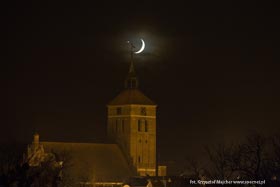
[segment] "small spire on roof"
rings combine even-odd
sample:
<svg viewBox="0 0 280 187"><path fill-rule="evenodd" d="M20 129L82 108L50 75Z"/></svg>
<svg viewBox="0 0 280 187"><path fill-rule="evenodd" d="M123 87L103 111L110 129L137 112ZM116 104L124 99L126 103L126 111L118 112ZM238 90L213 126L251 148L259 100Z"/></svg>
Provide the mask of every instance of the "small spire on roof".
<svg viewBox="0 0 280 187"><path fill-rule="evenodd" d="M134 67L133 56L134 52L133 48L134 50L135 47L132 42L128 41L126 42L129 43L131 48L130 52L131 54L131 58L129 72L127 77L125 81L125 88L128 89L134 89L138 87L138 81Z"/></svg>

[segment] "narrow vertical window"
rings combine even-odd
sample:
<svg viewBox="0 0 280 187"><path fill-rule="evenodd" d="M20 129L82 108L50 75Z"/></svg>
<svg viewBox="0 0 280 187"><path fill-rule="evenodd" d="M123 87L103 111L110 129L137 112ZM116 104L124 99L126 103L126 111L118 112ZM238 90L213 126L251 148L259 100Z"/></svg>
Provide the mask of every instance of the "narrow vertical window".
<svg viewBox="0 0 280 187"><path fill-rule="evenodd" d="M142 162L141 161L141 157L139 155L138 157L138 163Z"/></svg>
<svg viewBox="0 0 280 187"><path fill-rule="evenodd" d="M136 88L136 80L131 80L130 83L130 88Z"/></svg>
<svg viewBox="0 0 280 187"><path fill-rule="evenodd" d="M149 121L145 120L145 132L148 132L148 122Z"/></svg>
<svg viewBox="0 0 280 187"><path fill-rule="evenodd" d="M122 113L122 108L121 107L117 107L117 112L116 110L117 114L117 115L121 115Z"/></svg>
<svg viewBox="0 0 280 187"><path fill-rule="evenodd" d="M138 131L141 132L141 120L138 120Z"/></svg>

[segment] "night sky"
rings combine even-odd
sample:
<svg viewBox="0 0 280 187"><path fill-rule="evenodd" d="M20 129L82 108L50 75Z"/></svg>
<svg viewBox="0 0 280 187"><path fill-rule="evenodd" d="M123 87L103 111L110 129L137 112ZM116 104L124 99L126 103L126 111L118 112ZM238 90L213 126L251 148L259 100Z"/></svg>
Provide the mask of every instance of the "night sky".
<svg viewBox="0 0 280 187"><path fill-rule="evenodd" d="M140 37L146 41L146 50L135 58L135 64L141 90L158 104L158 148L160 160L175 165L189 155L200 155L204 145L225 141L238 141L251 132L255 131L269 135L280 131L280 91L279 87L280 75L279 40L280 42L279 11L276 5L263 1L259 4L255 2L239 4L234 1L188 1L183 4L172 2L157 2L151 3L132 1L113 2L108 1L103 4L97 4L93 1L83 2L78 1L29 3L24 1L16 4L8 4L2 17L1 30L5 49L1 61L1 101L2 111L0 135L0 141L31 142L34 132L39 132L42 140L51 141L99 142L106 138L106 104L124 88L124 80L127 74L129 65L129 49L126 40L134 41L136 48L140 47Z"/></svg>

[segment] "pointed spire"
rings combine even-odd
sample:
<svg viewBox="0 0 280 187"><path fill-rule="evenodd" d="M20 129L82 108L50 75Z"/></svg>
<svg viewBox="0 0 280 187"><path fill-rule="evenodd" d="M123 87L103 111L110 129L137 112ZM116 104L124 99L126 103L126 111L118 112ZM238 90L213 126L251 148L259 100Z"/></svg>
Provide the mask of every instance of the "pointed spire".
<svg viewBox="0 0 280 187"><path fill-rule="evenodd" d="M133 44L132 43L128 41L128 42L131 46L131 59L130 66L129 70L128 75L125 81L125 88L128 89L134 89L138 87L138 81L134 67L133 58L133 48L135 48Z"/></svg>
<svg viewBox="0 0 280 187"><path fill-rule="evenodd" d="M129 73L135 73L134 64L132 59L131 61L129 71Z"/></svg>

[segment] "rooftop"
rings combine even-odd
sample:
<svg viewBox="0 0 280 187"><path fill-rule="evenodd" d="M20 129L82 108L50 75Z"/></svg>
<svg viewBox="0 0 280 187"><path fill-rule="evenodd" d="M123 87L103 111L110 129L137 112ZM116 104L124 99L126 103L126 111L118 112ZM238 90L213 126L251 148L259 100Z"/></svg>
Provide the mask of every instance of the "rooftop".
<svg viewBox="0 0 280 187"><path fill-rule="evenodd" d="M86 143L75 143L53 142L41 142L46 152L51 152L57 154L65 155L69 158L66 164L69 170L68 171L70 176L75 176L75 180L78 181L105 182L122 181L129 176L131 176L131 171L126 160L118 146L115 144L108 144Z"/></svg>
<svg viewBox="0 0 280 187"><path fill-rule="evenodd" d="M119 93L108 105L122 105L131 104L148 105L155 105L155 103L141 92L140 90L135 88L136 89L126 89Z"/></svg>

